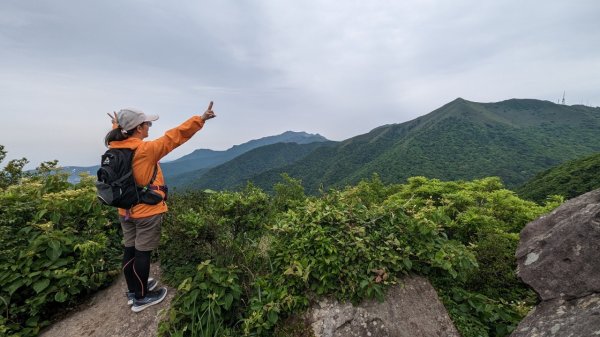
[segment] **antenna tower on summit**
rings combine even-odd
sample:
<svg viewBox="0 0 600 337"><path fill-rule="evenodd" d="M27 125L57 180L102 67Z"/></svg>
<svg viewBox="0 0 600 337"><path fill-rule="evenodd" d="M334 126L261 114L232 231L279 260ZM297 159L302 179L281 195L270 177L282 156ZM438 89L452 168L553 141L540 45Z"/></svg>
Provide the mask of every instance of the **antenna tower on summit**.
<svg viewBox="0 0 600 337"><path fill-rule="evenodd" d="M561 103L563 105L565 105L565 93L566 93L564 90L563 95Z"/></svg>

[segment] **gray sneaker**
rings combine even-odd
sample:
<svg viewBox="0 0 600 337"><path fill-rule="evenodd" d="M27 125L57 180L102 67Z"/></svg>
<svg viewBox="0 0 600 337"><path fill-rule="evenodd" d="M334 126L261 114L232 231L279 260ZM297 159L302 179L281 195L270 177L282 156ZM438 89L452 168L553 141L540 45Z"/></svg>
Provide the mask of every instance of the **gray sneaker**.
<svg viewBox="0 0 600 337"><path fill-rule="evenodd" d="M140 299L135 299L134 297L134 302L131 308L132 311L136 312L140 312L146 308L159 303L166 297L167 293L167 288L163 287L155 291L149 291L144 298Z"/></svg>
<svg viewBox="0 0 600 337"><path fill-rule="evenodd" d="M151 277L149 278L148 279L148 290L150 291L154 290L157 286L158 285L158 281L157 281ZM127 304L130 305L132 305L135 297L135 293L133 292L126 292L126 296L128 300Z"/></svg>

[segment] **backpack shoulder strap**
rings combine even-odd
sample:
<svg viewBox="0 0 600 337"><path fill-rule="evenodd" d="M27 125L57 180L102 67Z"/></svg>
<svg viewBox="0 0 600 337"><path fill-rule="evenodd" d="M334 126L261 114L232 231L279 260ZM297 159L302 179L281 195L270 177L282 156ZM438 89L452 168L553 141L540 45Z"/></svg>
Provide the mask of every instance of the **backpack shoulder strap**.
<svg viewBox="0 0 600 337"><path fill-rule="evenodd" d="M153 176L152 177L149 183L147 184L150 185L155 181L157 174L158 168L158 164L156 164L154 168Z"/></svg>
<svg viewBox="0 0 600 337"><path fill-rule="evenodd" d="M157 175L158 167L158 163L157 163L154 168L153 174L152 177L150 181L146 186L151 185L155 180ZM131 158L131 172L133 172L133 159L135 155L137 148L133 149L130 150L133 152Z"/></svg>

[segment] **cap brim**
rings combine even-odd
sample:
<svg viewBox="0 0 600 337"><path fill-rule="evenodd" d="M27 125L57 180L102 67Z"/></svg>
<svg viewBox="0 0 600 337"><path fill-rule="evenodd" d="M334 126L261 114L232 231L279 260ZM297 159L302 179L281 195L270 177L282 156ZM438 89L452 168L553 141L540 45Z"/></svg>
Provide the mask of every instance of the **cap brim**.
<svg viewBox="0 0 600 337"><path fill-rule="evenodd" d="M146 117L144 121L146 122L151 121L155 121L159 119L159 116L157 115L146 115Z"/></svg>

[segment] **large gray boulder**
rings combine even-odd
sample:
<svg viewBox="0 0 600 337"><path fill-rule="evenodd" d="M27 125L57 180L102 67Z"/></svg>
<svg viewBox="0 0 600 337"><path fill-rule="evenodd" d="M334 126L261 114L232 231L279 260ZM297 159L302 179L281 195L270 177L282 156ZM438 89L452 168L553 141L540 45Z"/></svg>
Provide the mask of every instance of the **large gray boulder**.
<svg viewBox="0 0 600 337"><path fill-rule="evenodd" d="M520 241L516 254L518 266L517 271L520 278L537 292L543 301L561 297L565 299L579 298L600 291L600 190L595 190L568 201L549 214L541 217L527 225L520 234Z"/></svg>
<svg viewBox="0 0 600 337"><path fill-rule="evenodd" d="M518 327L511 335L511 337L553 337L570 336L574 337L595 336L600 336L600 294L594 294L579 299L569 300L557 299L543 302L539 305L520 323Z"/></svg>
<svg viewBox="0 0 600 337"><path fill-rule="evenodd" d="M519 325L510 337L567 337L600 336L600 188L568 201L549 214L527 224L521 233L521 238L516 254L518 266L517 272L520 278L538 293L542 301Z"/></svg>
<svg viewBox="0 0 600 337"><path fill-rule="evenodd" d="M426 278L415 276L407 276L402 281L402 285L395 286L389 289L383 302L372 300L366 301L357 306L347 303L342 303L332 300L324 300L310 310L306 316L316 337L352 337L356 336L383 337L460 337L446 310L440 301L435 290Z"/></svg>

